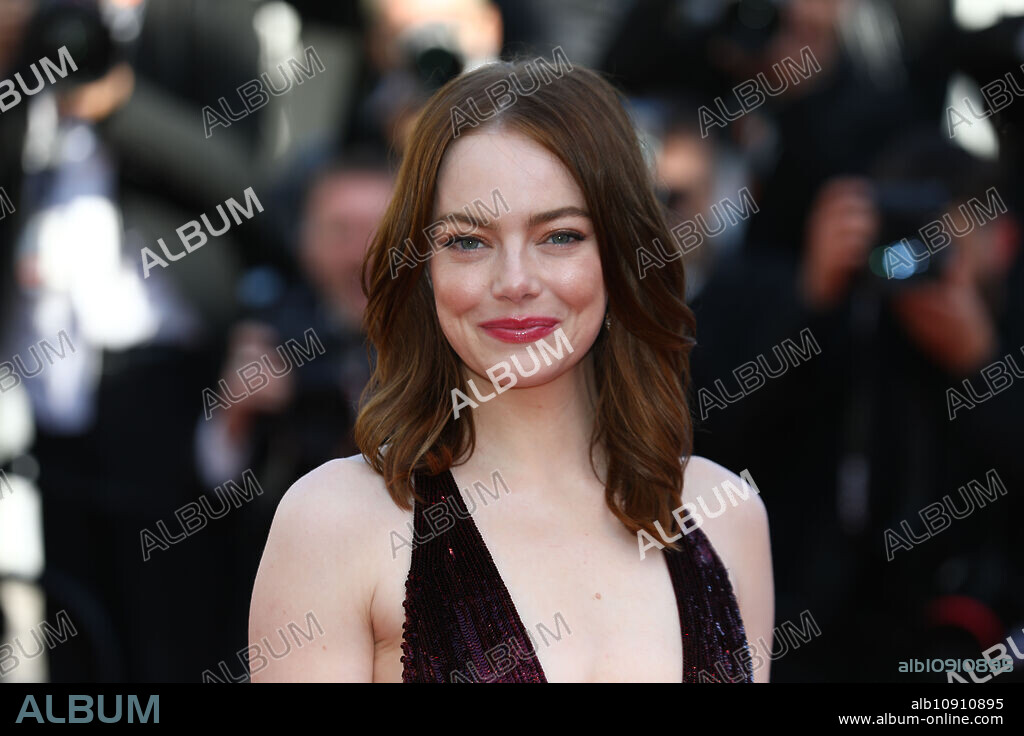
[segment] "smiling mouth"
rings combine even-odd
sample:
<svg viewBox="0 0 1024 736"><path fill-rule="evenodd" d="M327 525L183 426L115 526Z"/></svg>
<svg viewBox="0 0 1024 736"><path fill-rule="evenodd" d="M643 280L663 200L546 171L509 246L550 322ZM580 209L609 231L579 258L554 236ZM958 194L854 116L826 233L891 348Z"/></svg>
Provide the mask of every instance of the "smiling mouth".
<svg viewBox="0 0 1024 736"><path fill-rule="evenodd" d="M493 337L504 342L515 343L533 342L551 333L559 324L558 320L550 318L533 317L535 318L494 320L480 324L480 327Z"/></svg>

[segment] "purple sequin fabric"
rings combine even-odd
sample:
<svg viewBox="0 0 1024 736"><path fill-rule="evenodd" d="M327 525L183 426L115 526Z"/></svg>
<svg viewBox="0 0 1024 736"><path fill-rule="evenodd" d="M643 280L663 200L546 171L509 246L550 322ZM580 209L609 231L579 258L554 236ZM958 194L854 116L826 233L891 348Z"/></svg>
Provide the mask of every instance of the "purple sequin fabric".
<svg viewBox="0 0 1024 736"><path fill-rule="evenodd" d="M412 560L406 586L404 635L402 644L403 682L547 682L533 644L449 470L434 476L415 474L416 489L427 503L415 503ZM745 632L726 570L701 530L697 527L679 540L681 551L663 550L677 599L683 644L683 682L753 682ZM446 508L431 510L436 504L444 504Z"/></svg>

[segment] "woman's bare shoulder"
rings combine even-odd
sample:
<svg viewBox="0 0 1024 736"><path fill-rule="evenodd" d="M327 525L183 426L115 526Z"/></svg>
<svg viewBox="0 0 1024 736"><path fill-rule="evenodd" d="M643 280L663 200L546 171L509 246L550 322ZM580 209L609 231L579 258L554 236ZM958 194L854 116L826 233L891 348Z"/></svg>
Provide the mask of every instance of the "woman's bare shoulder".
<svg viewBox="0 0 1024 736"><path fill-rule="evenodd" d="M331 460L298 479L286 492L276 511L255 581L250 611L250 644L294 624L300 625L313 615L326 629L321 646L298 650L281 661L268 662L258 677L263 680L369 681L372 677L373 647L373 627L370 610L374 594L390 556L388 530L401 525L407 514L391 500L382 478L360 456Z"/></svg>
<svg viewBox="0 0 1024 736"><path fill-rule="evenodd" d="M690 456L684 476L683 501L694 503L703 498L703 504L714 513L717 508L716 493L727 501L727 511L721 515L716 514L715 519L728 515L734 517L730 524L752 531L749 527L767 526L768 521L767 512L755 480L748 470L744 469L738 474L707 458L699 456ZM699 512L706 517L703 507L698 505Z"/></svg>
<svg viewBox="0 0 1024 736"><path fill-rule="evenodd" d="M383 478L368 464L362 455L354 455L349 457L330 460L301 477L287 490L278 507L277 515L293 516L318 528L323 524L329 525L359 523L361 528L371 521L397 508L387 491Z"/></svg>
<svg viewBox="0 0 1024 736"><path fill-rule="evenodd" d="M730 570L752 556L763 553L769 532L767 511L754 478L746 469L739 475L710 459L691 455L685 471L682 500L689 512L689 524L698 526L709 540L725 566Z"/></svg>
<svg viewBox="0 0 1024 736"><path fill-rule="evenodd" d="M268 542L284 543L286 549L306 555L343 557L349 561L359 561L364 570L372 570L386 555L390 559L389 530L403 528L412 513L400 508L388 493L383 479L360 455L330 460L298 479L283 496L275 513Z"/></svg>

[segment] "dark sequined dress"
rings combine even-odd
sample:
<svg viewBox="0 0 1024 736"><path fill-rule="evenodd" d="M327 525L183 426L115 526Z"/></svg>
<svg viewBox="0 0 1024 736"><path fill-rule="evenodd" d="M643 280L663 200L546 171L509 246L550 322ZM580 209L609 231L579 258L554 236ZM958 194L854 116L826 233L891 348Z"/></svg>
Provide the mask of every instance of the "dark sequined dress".
<svg viewBox="0 0 1024 736"><path fill-rule="evenodd" d="M402 642L403 682L546 682L533 642L522 621L449 470L432 477L418 472L414 482L427 504L415 503L412 560L406 584L404 637ZM664 550L677 602L683 642L683 682L753 682L745 632L726 570L703 532L697 527L678 540L682 551ZM435 504L447 504L447 509L428 510Z"/></svg>

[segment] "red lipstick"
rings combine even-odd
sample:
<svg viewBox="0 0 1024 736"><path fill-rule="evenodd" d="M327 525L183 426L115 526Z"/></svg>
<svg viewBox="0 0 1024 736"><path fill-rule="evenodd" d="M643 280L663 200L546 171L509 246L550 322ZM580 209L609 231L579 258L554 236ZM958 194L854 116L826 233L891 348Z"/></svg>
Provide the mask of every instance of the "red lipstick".
<svg viewBox="0 0 1024 736"><path fill-rule="evenodd" d="M533 342L553 332L560 321L554 318L531 316L517 319L509 318L484 322L479 325L490 335L505 342L514 343L524 343Z"/></svg>

